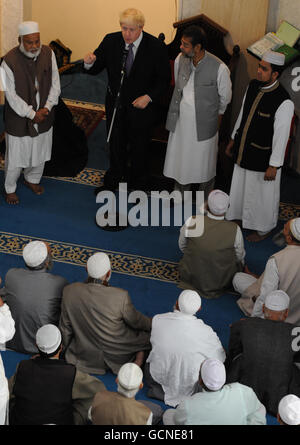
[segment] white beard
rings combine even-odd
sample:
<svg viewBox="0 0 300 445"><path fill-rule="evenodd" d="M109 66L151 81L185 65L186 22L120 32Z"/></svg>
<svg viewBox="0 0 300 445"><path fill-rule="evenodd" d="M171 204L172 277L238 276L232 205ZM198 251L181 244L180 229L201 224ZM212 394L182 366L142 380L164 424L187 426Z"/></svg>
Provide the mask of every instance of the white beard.
<svg viewBox="0 0 300 445"><path fill-rule="evenodd" d="M40 48L36 51L38 52L33 53L29 51L26 51L23 44L23 41L21 41L19 48L22 53L27 57L32 59L36 59L40 54L41 53L41 49L42 45L40 45Z"/></svg>

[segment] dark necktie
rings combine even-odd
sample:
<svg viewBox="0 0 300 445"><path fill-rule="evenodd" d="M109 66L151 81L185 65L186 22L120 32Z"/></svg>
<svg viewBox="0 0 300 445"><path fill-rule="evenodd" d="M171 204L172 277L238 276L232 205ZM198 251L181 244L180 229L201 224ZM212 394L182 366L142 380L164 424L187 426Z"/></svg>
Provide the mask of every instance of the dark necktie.
<svg viewBox="0 0 300 445"><path fill-rule="evenodd" d="M126 72L127 76L129 76L132 66L134 60L133 47L134 46L133 43L130 43L128 49L128 53L126 61Z"/></svg>

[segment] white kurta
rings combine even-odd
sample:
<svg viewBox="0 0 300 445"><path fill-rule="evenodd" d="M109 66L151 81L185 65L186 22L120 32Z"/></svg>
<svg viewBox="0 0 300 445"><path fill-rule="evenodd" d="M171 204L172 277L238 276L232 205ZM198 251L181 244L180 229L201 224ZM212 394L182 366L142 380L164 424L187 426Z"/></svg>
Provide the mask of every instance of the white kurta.
<svg viewBox="0 0 300 445"><path fill-rule="evenodd" d="M12 318L11 313L6 303L0 307L0 350L5 349L5 343L13 337L15 333L15 323ZM7 380L5 376L5 371L0 353L0 425L8 424L8 409L9 393Z"/></svg>
<svg viewBox="0 0 300 445"><path fill-rule="evenodd" d="M218 337L211 327L207 325L200 319L192 315L187 315L176 310L173 312L156 315L152 322L151 340L152 349L147 360L150 364L150 373L152 377L157 383L161 384L165 393L165 403L171 406L175 406L186 397L191 395L195 384L198 380L199 372L201 363L207 358L213 358L218 359L223 362L225 361L225 352Z"/></svg>
<svg viewBox="0 0 300 445"><path fill-rule="evenodd" d="M226 214L226 219L231 220L242 220L242 228L254 230L264 233L271 231L277 225L280 196L280 191L281 169L277 169L276 179L273 181L264 181L265 172L258 172L247 170L235 164L232 180L230 194L230 207ZM281 167L284 162L285 152L290 132L291 122L294 112L294 103L290 100L285 100L276 111L274 123L274 129L272 147L272 153L270 158L269 165L275 167ZM245 94L241 110L232 134L232 139L234 139L236 133L240 126L241 122L246 94ZM275 85L274 84L268 87L269 88Z"/></svg>
<svg viewBox="0 0 300 445"><path fill-rule="evenodd" d="M52 135L53 129L51 128L48 132L40 134L36 137L24 136L26 137L18 137L6 134L6 169L11 170L19 168L35 167L51 159L52 139ZM5 96L11 107L19 116L34 119L35 113L32 106L27 104L21 97L16 94L15 85L15 81L13 73L4 60L1 66L5 73L5 81L6 85ZM50 111L58 102L60 91L60 78L54 53L52 51L52 83L45 107ZM38 90L36 95L37 109L39 108L40 98ZM36 131L38 128L37 123L35 125ZM36 85L38 89L37 80Z"/></svg>
<svg viewBox="0 0 300 445"><path fill-rule="evenodd" d="M216 175L216 168L218 148L218 133L208 140L202 141L197 141L194 82L195 68L191 60L192 71L188 82L184 88L180 106L179 116L174 133L170 132L169 137L164 168L164 175L172 178L183 185L194 183L203 183L213 179ZM219 115L223 115L228 104L231 100L232 93L230 75L228 68L225 64L220 64L217 81L220 101L219 111ZM175 80L177 79L180 55L176 58L174 68Z"/></svg>

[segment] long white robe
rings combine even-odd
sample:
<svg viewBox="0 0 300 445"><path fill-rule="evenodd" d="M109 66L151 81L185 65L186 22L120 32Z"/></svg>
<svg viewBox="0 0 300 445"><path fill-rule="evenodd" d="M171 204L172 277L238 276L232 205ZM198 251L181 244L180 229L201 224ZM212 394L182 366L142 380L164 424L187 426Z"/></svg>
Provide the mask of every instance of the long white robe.
<svg viewBox="0 0 300 445"><path fill-rule="evenodd" d="M10 310L6 303L0 307L0 350L4 350L6 341L10 340L14 336L15 332L15 323L12 318ZM5 376L5 371L0 353L0 425L8 424L8 409L9 393L7 380Z"/></svg>
<svg viewBox="0 0 300 445"><path fill-rule="evenodd" d="M198 381L199 372L201 363L207 358L214 358L224 362L226 355L221 343L217 335L210 326L206 325L202 320L192 315L187 315L176 310L173 312L156 315L152 322L151 340L152 349L147 360L150 365L150 373L152 377L157 383L161 384L165 393L165 403L171 406L175 406L188 396L192 394L195 383Z"/></svg>
<svg viewBox="0 0 300 445"><path fill-rule="evenodd" d="M180 104L180 111L178 120L176 124L175 132L170 132L169 137L164 168L164 175L172 178L183 185L194 183L202 183L212 180L216 175L216 168L218 148L218 132L210 139L203 141L197 141L195 102L194 83L195 67L191 61L192 71L188 82L184 88L182 98ZM232 94L230 75L228 68L225 64L220 64L217 81L220 101L219 110L219 115L223 115L227 106L231 100ZM180 54L175 61L174 68L175 80L177 79Z"/></svg>
<svg viewBox="0 0 300 445"><path fill-rule="evenodd" d="M52 140L52 136L53 128L35 137L26 136L24 137L18 137L6 134L6 170L11 170L18 168L36 167L51 159ZM35 113L32 106L27 104L21 97L17 95L15 87L15 81L13 73L4 60L1 65L5 74L5 97L11 107L19 116L34 119ZM57 105L60 93L60 78L54 53L52 51L52 82L47 101L45 106L50 112L55 104ZM39 90L36 95L37 109L39 108L40 98ZM37 123L35 125L36 131L38 128ZM38 86L36 80L36 86Z"/></svg>
<svg viewBox="0 0 300 445"><path fill-rule="evenodd" d="M273 181L264 181L265 172L256 172L245 169L235 164L232 180L230 194L230 205L226 215L226 220L242 220L242 228L254 230L264 233L271 231L277 225L280 196L280 191L281 169L277 169L276 179ZM276 111L274 123L274 129L272 145L272 153L270 158L269 165L275 167L281 167L284 162L285 152L290 132L291 122L294 112L294 103L290 100L285 100ZM235 125L232 135L233 140L236 133L240 126L243 113L244 105L246 94L245 94L239 116ZM274 84L266 88L271 88Z"/></svg>

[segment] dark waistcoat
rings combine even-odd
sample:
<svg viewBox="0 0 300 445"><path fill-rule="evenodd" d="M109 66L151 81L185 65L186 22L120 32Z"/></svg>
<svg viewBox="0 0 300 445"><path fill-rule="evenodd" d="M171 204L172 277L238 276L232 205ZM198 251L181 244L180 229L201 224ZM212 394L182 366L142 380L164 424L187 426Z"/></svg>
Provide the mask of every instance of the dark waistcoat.
<svg viewBox="0 0 300 445"><path fill-rule="evenodd" d="M274 120L276 112L282 102L290 98L286 90L277 82L274 86L266 90L261 88L261 84L256 80L252 80L249 85L245 100L243 114L241 124L235 137L234 147L233 151L234 155L234 161L241 167L253 171L263 172L267 170L272 152L272 145L274 129Z"/></svg>
<svg viewBox="0 0 300 445"><path fill-rule="evenodd" d="M27 425L36 425L49 424L68 425L73 424L72 403L72 390L75 377L76 369L73 365L69 364L62 360L42 358L38 358L34 359L21 361L18 368L15 383L13 389L13 393L15 397L15 402L10 413L10 424Z"/></svg>
<svg viewBox="0 0 300 445"><path fill-rule="evenodd" d="M20 97L29 105L32 105L34 111L37 111L36 95L37 91L35 84L35 80L37 77L40 97L40 101L39 108L43 108L46 103L52 83L52 54L50 48L43 45L39 56L36 61L27 57L16 47L9 51L4 58L5 62L12 71L14 75L16 94ZM54 118L54 109L52 109L45 121L38 125L38 132L35 130L33 120L23 117L21 117L14 111L6 99L5 108L5 129L8 134L19 137L29 136L34 137L41 133L47 132L52 127Z"/></svg>

